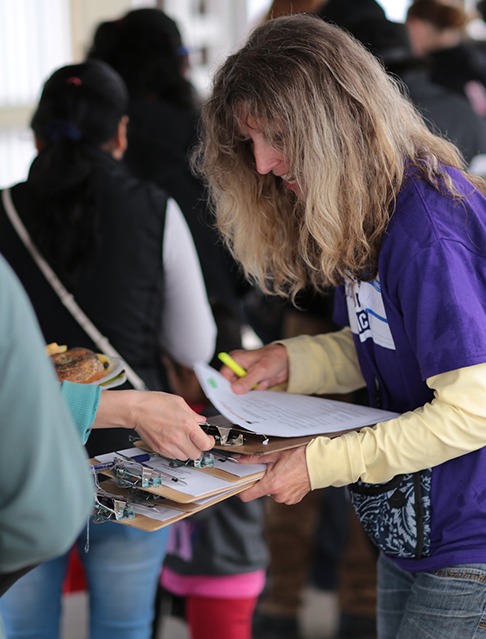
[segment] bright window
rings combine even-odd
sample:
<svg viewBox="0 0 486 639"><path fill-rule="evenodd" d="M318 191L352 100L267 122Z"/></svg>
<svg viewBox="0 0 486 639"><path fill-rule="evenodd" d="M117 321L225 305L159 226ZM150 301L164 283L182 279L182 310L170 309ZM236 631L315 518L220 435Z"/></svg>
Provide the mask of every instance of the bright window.
<svg viewBox="0 0 486 639"><path fill-rule="evenodd" d="M0 186L4 186L24 178L34 154L34 148L28 125L42 82L56 67L68 62L71 55L68 3L63 0L0 0L0 59L1 63L0 84Z"/></svg>

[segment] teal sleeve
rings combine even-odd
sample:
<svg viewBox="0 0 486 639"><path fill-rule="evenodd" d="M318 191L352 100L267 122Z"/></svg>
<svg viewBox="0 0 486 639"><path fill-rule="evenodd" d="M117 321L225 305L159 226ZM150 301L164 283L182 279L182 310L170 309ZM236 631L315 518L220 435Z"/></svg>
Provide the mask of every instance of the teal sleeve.
<svg viewBox="0 0 486 639"><path fill-rule="evenodd" d="M89 385L77 384L66 381L62 384L62 394L66 402L75 424L84 444L88 440L91 428L98 408L101 392L100 387Z"/></svg>
<svg viewBox="0 0 486 639"><path fill-rule="evenodd" d="M42 562L67 552L84 526L92 507L94 488L86 454L61 392L57 378L45 350L45 344L27 296L5 260L0 256L0 430L1 434L0 455L0 573L8 573Z"/></svg>

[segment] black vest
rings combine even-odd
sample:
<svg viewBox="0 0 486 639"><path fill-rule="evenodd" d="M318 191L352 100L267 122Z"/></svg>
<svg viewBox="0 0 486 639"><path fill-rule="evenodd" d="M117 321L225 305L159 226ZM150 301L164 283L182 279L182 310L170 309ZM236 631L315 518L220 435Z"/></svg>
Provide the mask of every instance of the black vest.
<svg viewBox="0 0 486 639"><path fill-rule="evenodd" d="M99 165L94 176L99 212L99 240L94 256L83 267L82 274L75 285L68 288L84 312L151 389L167 390L162 368L159 363L158 336L161 322L163 298L163 276L162 253L167 197L158 187L132 177L121 164L105 154L100 155ZM99 350L65 308L15 233L0 202L0 250L19 277L31 300L46 342L86 347ZM90 455L130 446L127 429L96 430L89 438L88 451ZM29 189L25 182L12 188L12 199L19 215L29 230Z"/></svg>

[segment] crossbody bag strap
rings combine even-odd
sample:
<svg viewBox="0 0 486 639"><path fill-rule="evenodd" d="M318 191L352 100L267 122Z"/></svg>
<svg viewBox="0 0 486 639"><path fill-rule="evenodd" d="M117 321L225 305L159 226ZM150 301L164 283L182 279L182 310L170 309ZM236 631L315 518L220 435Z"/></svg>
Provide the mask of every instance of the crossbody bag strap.
<svg viewBox="0 0 486 639"><path fill-rule="evenodd" d="M101 352L108 356L117 357L122 360L127 378L134 388L141 390L146 390L145 383L126 362L111 344L107 338L103 336L78 305L71 293L69 293L50 266L38 250L21 220L13 204L9 187L2 191L2 201L6 212L16 232L47 280L59 297L62 303L78 323L97 346Z"/></svg>

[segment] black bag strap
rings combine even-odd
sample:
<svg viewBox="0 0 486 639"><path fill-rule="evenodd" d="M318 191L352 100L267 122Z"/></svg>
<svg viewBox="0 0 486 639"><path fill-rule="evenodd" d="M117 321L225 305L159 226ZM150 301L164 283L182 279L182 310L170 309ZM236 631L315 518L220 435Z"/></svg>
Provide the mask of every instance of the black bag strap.
<svg viewBox="0 0 486 639"><path fill-rule="evenodd" d="M14 229L45 277L59 297L62 303L78 323L97 346L101 352L108 356L117 357L122 360L127 379L135 389L146 390L146 384L127 363L110 343L108 339L104 337L79 306L71 293L69 293L50 266L38 250L15 208L11 197L10 188L5 188L2 193L2 200L5 210Z"/></svg>

